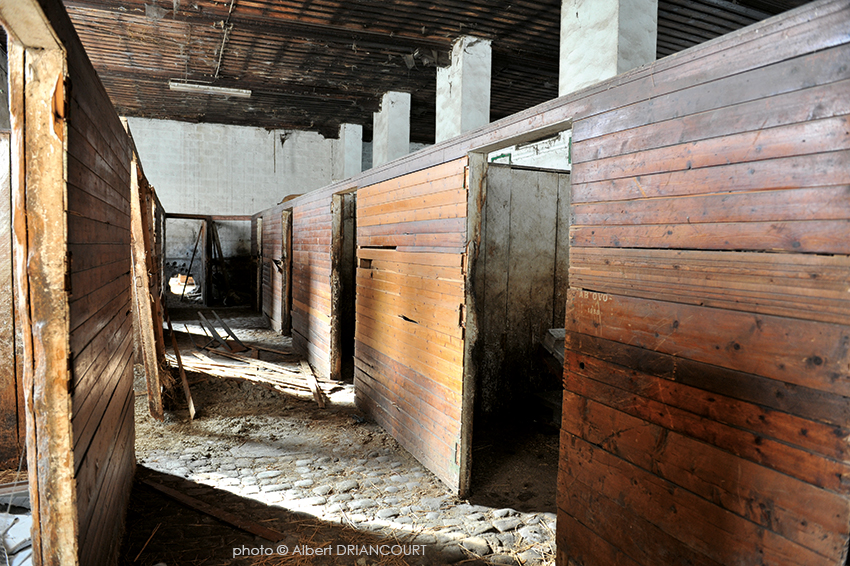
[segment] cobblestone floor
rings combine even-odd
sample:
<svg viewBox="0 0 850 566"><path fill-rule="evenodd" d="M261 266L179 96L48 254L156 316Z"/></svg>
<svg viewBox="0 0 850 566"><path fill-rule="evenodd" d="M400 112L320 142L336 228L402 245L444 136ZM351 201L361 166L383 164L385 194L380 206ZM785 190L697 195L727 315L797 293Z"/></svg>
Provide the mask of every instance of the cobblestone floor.
<svg viewBox="0 0 850 566"><path fill-rule="evenodd" d="M494 508L457 500L443 484L375 424L367 421L353 405L353 386L341 385L330 393L331 405L320 410L309 396L286 395L249 383L192 375L190 379L199 415L192 424L181 407L168 414L165 424L156 422L148 416L143 380L136 378L137 462L167 481L188 481L181 488L237 514L243 514L286 532L287 553L247 558L246 553L269 553L270 543L239 532L234 533L206 517L184 517L140 484L135 489L123 559L129 565L156 523L177 523L150 537L136 564L265 564L443 564L462 563L521 564L554 564L554 513L520 512L510 507ZM242 340L286 349L289 340L263 328L259 317L237 312L219 312ZM422 552L398 556L392 552L355 555L344 550L377 542L421 546ZM196 561L175 554L179 545L168 540L179 531L181 540L196 538L195 549L183 542ZM292 554L301 544L308 553ZM176 329L186 328L175 319ZM214 532L217 524L225 533Z"/></svg>

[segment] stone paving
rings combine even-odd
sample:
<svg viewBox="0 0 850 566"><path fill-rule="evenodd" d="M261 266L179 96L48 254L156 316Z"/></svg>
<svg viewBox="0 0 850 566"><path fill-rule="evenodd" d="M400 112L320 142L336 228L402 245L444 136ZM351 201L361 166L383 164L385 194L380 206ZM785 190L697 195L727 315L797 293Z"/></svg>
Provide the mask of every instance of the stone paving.
<svg viewBox="0 0 850 566"><path fill-rule="evenodd" d="M190 426L177 412L164 424L155 423L146 415L144 398L137 399L137 462L153 470L177 476L270 505L315 516L322 520L430 547L427 564L450 564L478 556L493 564L554 564L555 515L551 513L522 513L509 508L496 509L457 500L443 484L374 423L365 422L353 404L353 385L343 385L330 394L331 407L320 411L308 397L287 396L284 405L272 398L240 400L239 395L255 386L227 380L216 380L196 389L202 408L199 418ZM240 337L256 338L257 330Z"/></svg>

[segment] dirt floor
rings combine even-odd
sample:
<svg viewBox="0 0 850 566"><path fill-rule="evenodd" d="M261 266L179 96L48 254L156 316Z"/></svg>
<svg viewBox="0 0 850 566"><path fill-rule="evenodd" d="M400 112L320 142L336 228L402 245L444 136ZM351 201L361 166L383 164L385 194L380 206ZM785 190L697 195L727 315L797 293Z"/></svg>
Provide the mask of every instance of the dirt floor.
<svg viewBox="0 0 850 566"><path fill-rule="evenodd" d="M310 565L351 564L356 566L459 563L468 564L553 564L553 543L539 546L536 562L527 560L529 549L538 548L519 538L514 547L484 560L467 551L445 554L439 545L422 545L422 551L403 556L356 554L344 550L371 545L416 545L430 539L417 537L422 531L415 529L395 530L390 522L383 528L367 527L344 514L319 516L282 503L272 504L213 486L139 466L130 504L120 564L141 566L277 564ZM250 382L188 374L198 415L190 424L185 403L179 396L161 424L148 415L143 369L137 365L136 392L136 452L140 463L182 453L189 459L195 452L212 461L244 445L264 441L289 446L295 453L336 455L347 446L374 457L384 453L412 466L417 463L386 433L353 405L353 388L349 383L328 389L331 402L327 409L320 409L309 394L285 394ZM419 497L444 497L443 510L453 505L512 509L522 513L554 513L558 449L558 433L546 427L516 425L500 430L480 431L474 442L473 495L467 503L453 499L436 477L422 476ZM245 343L285 350L291 347L289 339L264 328L262 319L250 310L216 309ZM276 544L178 502L151 487L150 483L165 485L208 504L283 534ZM196 333L195 342L201 342L195 311L172 310L171 315L184 357L194 349L185 331ZM355 472L340 468L331 470L336 481L355 476ZM282 361L290 358L263 353L264 361ZM259 548L269 556L245 556ZM287 548L287 555L276 553L281 544Z"/></svg>

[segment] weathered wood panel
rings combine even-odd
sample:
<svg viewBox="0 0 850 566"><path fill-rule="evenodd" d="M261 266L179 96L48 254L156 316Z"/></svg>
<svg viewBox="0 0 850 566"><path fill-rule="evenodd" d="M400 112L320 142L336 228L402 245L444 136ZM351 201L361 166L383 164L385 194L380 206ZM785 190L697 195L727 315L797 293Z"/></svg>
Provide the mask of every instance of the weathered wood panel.
<svg viewBox="0 0 850 566"><path fill-rule="evenodd" d="M77 55L69 53L69 74L74 87L71 91L71 109L68 119L68 152L76 158L68 161L69 177L79 180L68 184L68 242L82 248L107 244L120 245L126 255L122 261L79 270L72 255L68 269L72 283L69 302L72 386L71 392L75 471L79 558L80 564L111 563L116 560L123 528L123 519L134 469L132 338L129 253L130 247L130 141L98 80L81 50ZM144 190L141 204L143 216L150 216L149 191ZM154 258L149 259L147 271L156 275ZM74 280L85 280L85 285L73 287ZM146 228L154 229L150 220Z"/></svg>
<svg viewBox="0 0 850 566"><path fill-rule="evenodd" d="M357 404L372 416L418 459L452 488L461 487L462 421L464 333L466 212L468 196L465 178L466 158L361 188L357 192L357 278L355 352L355 380Z"/></svg>
<svg viewBox="0 0 850 566"><path fill-rule="evenodd" d="M476 274L483 290L478 298L481 356L479 360L476 415L492 418L515 407L516 400L544 389L547 385L541 377L546 375L534 362L534 349L549 329L562 327L566 301L569 244L565 236L569 228L570 174L491 164L487 171L485 204L482 216L481 247Z"/></svg>
<svg viewBox="0 0 850 566"><path fill-rule="evenodd" d="M574 121L572 217L559 498L558 561L561 566L695 564L845 565L847 559L850 524L848 379L850 336L850 246L850 107L847 102L850 9L824 1L740 32L738 47L722 40L682 56L675 65L655 64L651 99L637 100L623 88L612 88L594 97L596 111ZM770 37L784 28L783 46Z"/></svg>

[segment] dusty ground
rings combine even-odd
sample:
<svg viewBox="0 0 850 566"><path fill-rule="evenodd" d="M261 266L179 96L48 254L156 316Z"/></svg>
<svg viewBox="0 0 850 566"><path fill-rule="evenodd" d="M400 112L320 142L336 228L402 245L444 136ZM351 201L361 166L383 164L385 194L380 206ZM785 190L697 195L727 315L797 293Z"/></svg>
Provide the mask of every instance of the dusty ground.
<svg viewBox="0 0 850 566"><path fill-rule="evenodd" d="M148 416L143 375L136 371L136 447L138 460L162 470L158 472L140 466L131 500L121 565L349 564L360 566L383 564L551 564L553 557L552 523L542 522L537 514L554 514L557 459L557 433L531 426L511 426L501 430L481 431L474 442L473 495L469 502L457 501L431 473L415 473L405 497L386 497L378 478L368 490L364 480L390 474L347 463L357 454L368 468L375 459L392 463L393 473L422 467L387 434L354 408L352 386L344 384L330 391L331 405L320 410L310 395L283 394L252 383L189 374L198 415L191 424L180 398L161 424ZM359 477L361 492L384 506L408 504L405 518L393 516L383 520L325 506L306 507L296 500L255 496L240 496L238 490L221 488L211 481L190 481L165 468L174 468L167 458L192 458L195 453L214 464L228 458L234 450L262 442L285 447L291 460L258 459L267 468L293 466L326 453L327 466L312 466L336 482ZM142 482L146 478L178 489L200 500L283 533L285 537L277 545L173 501ZM536 541L491 529L484 536L496 553L483 560L451 541L473 535L470 520L495 520L501 511L515 515L517 524L540 535ZM250 311L219 309L220 313L243 341L287 350L290 340L260 327L263 321ZM333 551L380 544L422 545L422 551L405 556L341 554ZM177 330L199 331L192 313L171 312ZM328 556L293 554L295 548L332 551ZM185 356L193 349L186 335L179 340ZM239 556L257 550L275 552L273 556ZM287 545L287 555L276 554L279 544ZM187 477L205 478L213 474L182 474ZM430 509L415 503L437 501ZM263 360L275 361L275 354L263 354Z"/></svg>

